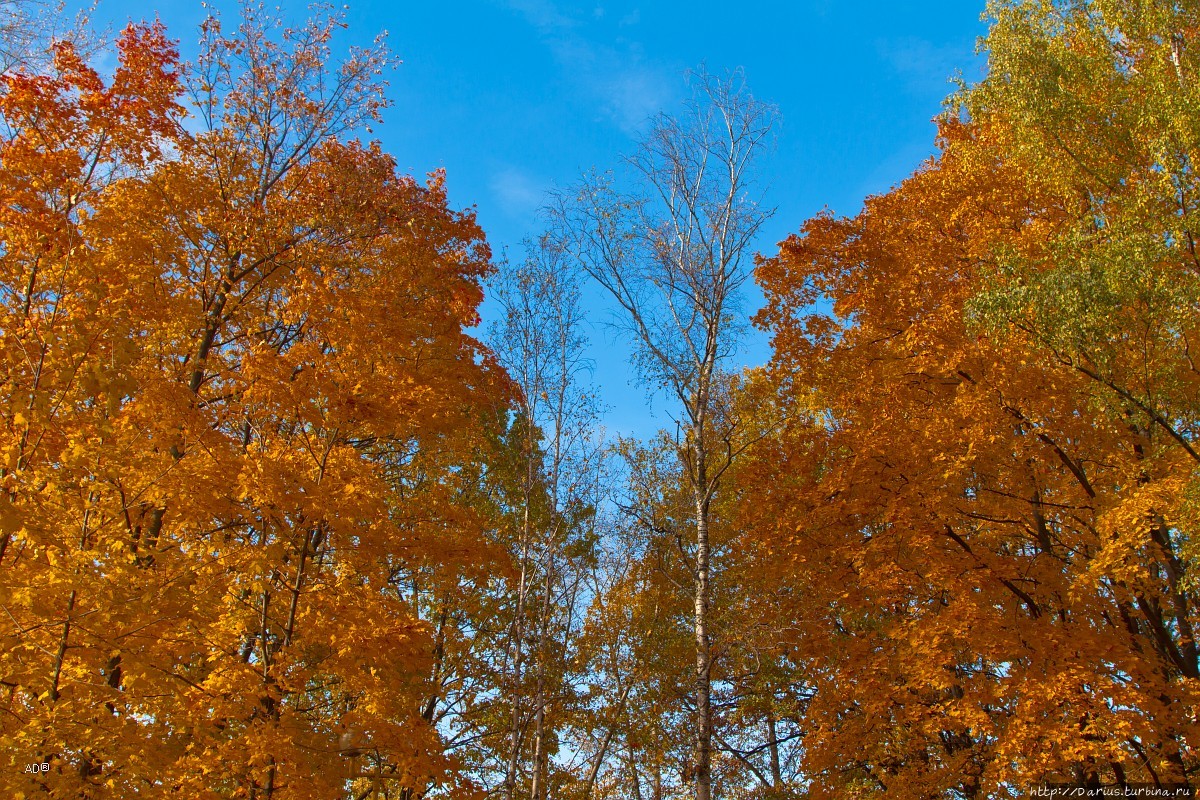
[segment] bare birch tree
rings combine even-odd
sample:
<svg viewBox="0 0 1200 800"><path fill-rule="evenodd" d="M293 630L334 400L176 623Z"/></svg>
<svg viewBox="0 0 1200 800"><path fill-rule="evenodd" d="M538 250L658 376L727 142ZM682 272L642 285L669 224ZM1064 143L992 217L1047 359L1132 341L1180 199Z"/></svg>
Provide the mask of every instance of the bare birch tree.
<svg viewBox="0 0 1200 800"><path fill-rule="evenodd" d="M723 365L735 354L742 323L737 309L740 290L749 278L751 250L756 235L772 212L760 204L752 173L753 162L769 145L779 112L751 96L740 70L719 78L702 70L689 76L694 95L682 116L658 115L628 163L637 186L625 192L611 175L589 174L574 192L557 196L552 211L561 240L592 278L611 294L621 309L621 326L634 342L639 373L652 390L664 390L679 403L682 437L677 444L694 506L694 549L690 561L694 579L695 705L694 759L690 773L697 800L710 800L712 789L713 706L712 697L713 633L710 629L710 510L722 476L749 441L738 428L738 421L722 411Z"/></svg>

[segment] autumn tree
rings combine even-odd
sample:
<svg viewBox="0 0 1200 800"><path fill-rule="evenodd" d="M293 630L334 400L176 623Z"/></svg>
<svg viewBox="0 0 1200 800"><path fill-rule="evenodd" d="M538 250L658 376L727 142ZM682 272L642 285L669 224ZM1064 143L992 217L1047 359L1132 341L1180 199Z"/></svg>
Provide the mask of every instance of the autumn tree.
<svg viewBox="0 0 1200 800"><path fill-rule="evenodd" d="M423 184L398 174L389 155L350 138L383 107L381 72L391 60L380 42L327 69L336 16L286 30L260 9L251 9L231 34L213 17L204 23L200 58L181 81L175 50L160 26L130 26L118 42L120 65L107 83L66 43L58 43L48 73L20 70L4 75L0 106L9 133L2 144L4 453L0 601L6 612L0 667L8 697L0 735L9 765L1 779L10 792L65 797L185 794L263 798L354 796L469 784L441 753L438 730L422 715L435 659L433 637L398 579L421 562L469 573L486 560L486 515L470 503L472 474L459 468L490 441L485 425L507 401L507 382L466 326L474 325L491 256L473 217L450 210L441 174ZM23 764L45 762L50 771L22 774ZM182 126L184 96L195 120Z"/></svg>
<svg viewBox="0 0 1200 800"><path fill-rule="evenodd" d="M545 798L552 734L547 725L547 712L556 676L561 679L575 617L582 576L592 545L590 522L595 506L595 483L601 450L597 436L597 397L583 385L589 365L584 355L587 343L579 273L562 249L548 236L525 242L526 256L522 262L503 265L493 286L501 317L492 327L491 346L521 392L514 428L520 435L524 463L518 544L519 571L510 645L513 688L510 692L512 716L504 792L511 798L515 791L524 740L532 740L529 795L536 800ZM526 662L526 638L532 638L533 687L529 699L519 688Z"/></svg>
<svg viewBox="0 0 1200 800"><path fill-rule="evenodd" d="M740 289L748 278L748 256L754 237L770 213L753 196L753 163L769 143L777 112L751 95L739 71L722 78L702 72L692 76L693 97L684 116L677 118L664 114L654 119L637 152L626 160L634 179L634 188L626 193L607 175L588 176L572 196L559 196L555 210L560 241L620 306L622 325L634 345L639 372L652 391L665 390L678 403L684 435L678 445L679 463L690 491L694 550L692 562L695 714L693 778L697 800L710 800L713 723L711 692L713 632L710 628L711 508L723 474L746 445L735 420L719 413L723 366L735 351L738 339L737 306Z"/></svg>
<svg viewBox="0 0 1200 800"><path fill-rule="evenodd" d="M742 512L780 559L773 576L792 588L793 649L815 687L804 747L811 796L986 797L1048 780L1086 785L1195 783L1195 599L1190 586L1196 404L1189 340L1194 336L1194 258L1191 251L1190 53L1194 11L1162 3L994 3L988 77L957 99L957 114L942 120L939 157L852 219L814 218L758 271L770 304L760 318L775 336L772 380L786 406L809 412L811 423L764 447L741 480L748 500ZM833 302L833 315L811 310L822 299Z"/></svg>

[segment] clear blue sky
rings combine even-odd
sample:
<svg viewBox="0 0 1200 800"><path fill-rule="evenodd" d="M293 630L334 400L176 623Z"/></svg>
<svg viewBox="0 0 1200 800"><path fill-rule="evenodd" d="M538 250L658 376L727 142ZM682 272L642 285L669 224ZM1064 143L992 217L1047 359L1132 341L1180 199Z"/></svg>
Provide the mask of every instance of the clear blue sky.
<svg viewBox="0 0 1200 800"><path fill-rule="evenodd" d="M710 2L607 0L579 4L546 0L466 0L462 2L350 1L346 42L365 42L384 29L403 64L390 79L391 110L375 133L404 170L417 174L444 167L455 206L474 206L494 248L519 258L521 237L538 232L536 213L548 188L570 185L584 169L614 167L621 153L629 151L647 115L675 108L685 94L684 70L704 62L712 72L742 66L755 95L779 105L784 119L776 152L762 163L768 186L767 202L779 211L764 231L757 250L770 254L776 243L826 206L839 214L853 214L867 195L888 190L933 152L934 118L957 70L970 80L980 75L981 59L974 53L985 0L825 0ZM611 409L606 422L611 431L644 435L669 424L658 401L650 419L644 391L630 383L625 347L602 326L609 305L597 295L593 343L596 378ZM193 53L197 27L204 13L198 0L101 0L95 20L116 26L158 14L187 57ZM764 363L770 352L761 334L744 347L743 363ZM300 22L306 14L306 3L281 2L284 17ZM231 23L239 13L233 3L212 2Z"/></svg>

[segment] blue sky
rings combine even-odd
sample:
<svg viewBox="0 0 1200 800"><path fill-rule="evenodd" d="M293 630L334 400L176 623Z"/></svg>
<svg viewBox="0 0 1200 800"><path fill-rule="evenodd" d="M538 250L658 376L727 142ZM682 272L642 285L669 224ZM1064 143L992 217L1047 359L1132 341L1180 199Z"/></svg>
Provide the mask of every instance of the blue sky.
<svg viewBox="0 0 1200 800"><path fill-rule="evenodd" d="M550 0L469 0L453 3L350 1L345 42L365 43L383 29L403 65L389 78L392 106L375 134L404 170L417 174L444 167L455 206L474 206L494 248L518 259L521 239L538 231L537 213L547 189L572 184L585 169L615 167L621 154L630 151L649 114L676 108L687 92L683 72L702 63L715 72L742 66L755 96L779 105L783 120L776 151L761 162L768 202L778 213L764 229L756 249L770 255L779 241L824 207L842 215L856 212L867 195L886 191L933 153L934 118L952 87L948 79L959 70L969 81L981 73L975 40L984 33L982 0L829 0L710 2L607 0L577 4ZM611 312L605 297L592 299L596 327L592 332L595 378L610 409L605 422L612 432L643 435L670 424L659 401L648 416L645 392L631 383L626 348L602 324ZM204 13L199 0L100 0L95 21L115 27L158 13L186 57L193 53L197 26ZM743 347L743 364L763 363L770 355L765 337L757 334ZM281 2L283 17L298 22L308 14L304 3ZM239 13L232 3L212 2L230 22Z"/></svg>

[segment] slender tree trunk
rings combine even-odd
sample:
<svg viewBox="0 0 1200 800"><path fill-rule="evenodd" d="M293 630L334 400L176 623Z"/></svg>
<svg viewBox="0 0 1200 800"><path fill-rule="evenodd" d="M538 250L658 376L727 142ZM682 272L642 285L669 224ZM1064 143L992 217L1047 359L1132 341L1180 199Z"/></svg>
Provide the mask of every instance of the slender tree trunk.
<svg viewBox="0 0 1200 800"><path fill-rule="evenodd" d="M531 796L532 800L543 800L546 791L545 782L545 763L546 755L544 743L544 709L539 699L539 706L536 713L535 734ZM539 675L539 693L541 688L541 680Z"/></svg>
<svg viewBox="0 0 1200 800"><path fill-rule="evenodd" d="M776 720L773 709L768 706L767 713L768 745L769 749L772 783L772 788L777 791L781 790L782 782Z"/></svg>
<svg viewBox="0 0 1200 800"><path fill-rule="evenodd" d="M694 488L697 544L694 607L696 706L697 710L695 746L694 783L696 800L711 800L711 751L712 729L711 696L711 651L708 624L709 594L709 505L706 456L701 440L702 430L696 432L695 469L696 484Z"/></svg>
<svg viewBox="0 0 1200 800"><path fill-rule="evenodd" d="M64 666L66 653L71 630L73 612L76 604L77 592L72 590L67 604L66 617L63 623L63 627L54 661L51 684L48 696L51 702L56 702L60 696L59 691L62 671Z"/></svg>
<svg viewBox="0 0 1200 800"><path fill-rule="evenodd" d="M598 775L599 771L623 713L632 684L627 683L617 701L612 718L590 767L583 794L584 800L590 800Z"/></svg>
<svg viewBox="0 0 1200 800"><path fill-rule="evenodd" d="M546 782L548 770L547 760L548 756L545 749L544 734L544 708L539 706L536 718L536 727L531 794L532 800L545 800L547 789Z"/></svg>
<svg viewBox="0 0 1200 800"><path fill-rule="evenodd" d="M546 660L545 643L549 635L551 612L551 578L552 572L548 563L547 567L541 614L541 635L538 643L536 688L535 699L536 708L533 763L533 780L531 792L531 800L544 800L546 792L546 781L545 712L546 703L545 690L545 665Z"/></svg>
<svg viewBox="0 0 1200 800"><path fill-rule="evenodd" d="M442 678L442 671L445 658L445 649L446 631L449 615L449 594L442 604L435 638L434 657L431 685L431 695L422 712L422 718L428 722L433 721L440 696L439 685Z"/></svg>
<svg viewBox="0 0 1200 800"><path fill-rule="evenodd" d="M306 530L304 534L303 543L299 556L297 569L291 591L291 596L287 620L284 633L283 646L288 646L292 643L299 601L302 592L305 575L305 569L310 549L319 536L319 527L310 532Z"/></svg>
<svg viewBox="0 0 1200 800"><path fill-rule="evenodd" d="M631 745L627 745L627 767L630 773L630 776L634 800L643 800L640 777L638 772L635 753L634 749Z"/></svg>
<svg viewBox="0 0 1200 800"><path fill-rule="evenodd" d="M505 780L505 800L514 800L522 736L520 690L522 662L525 605L529 576L529 550L532 527L530 508L533 479L533 442L528 441L527 468L521 550L521 561L516 610L514 619L512 680L511 684L512 704L510 739L510 750Z"/></svg>

